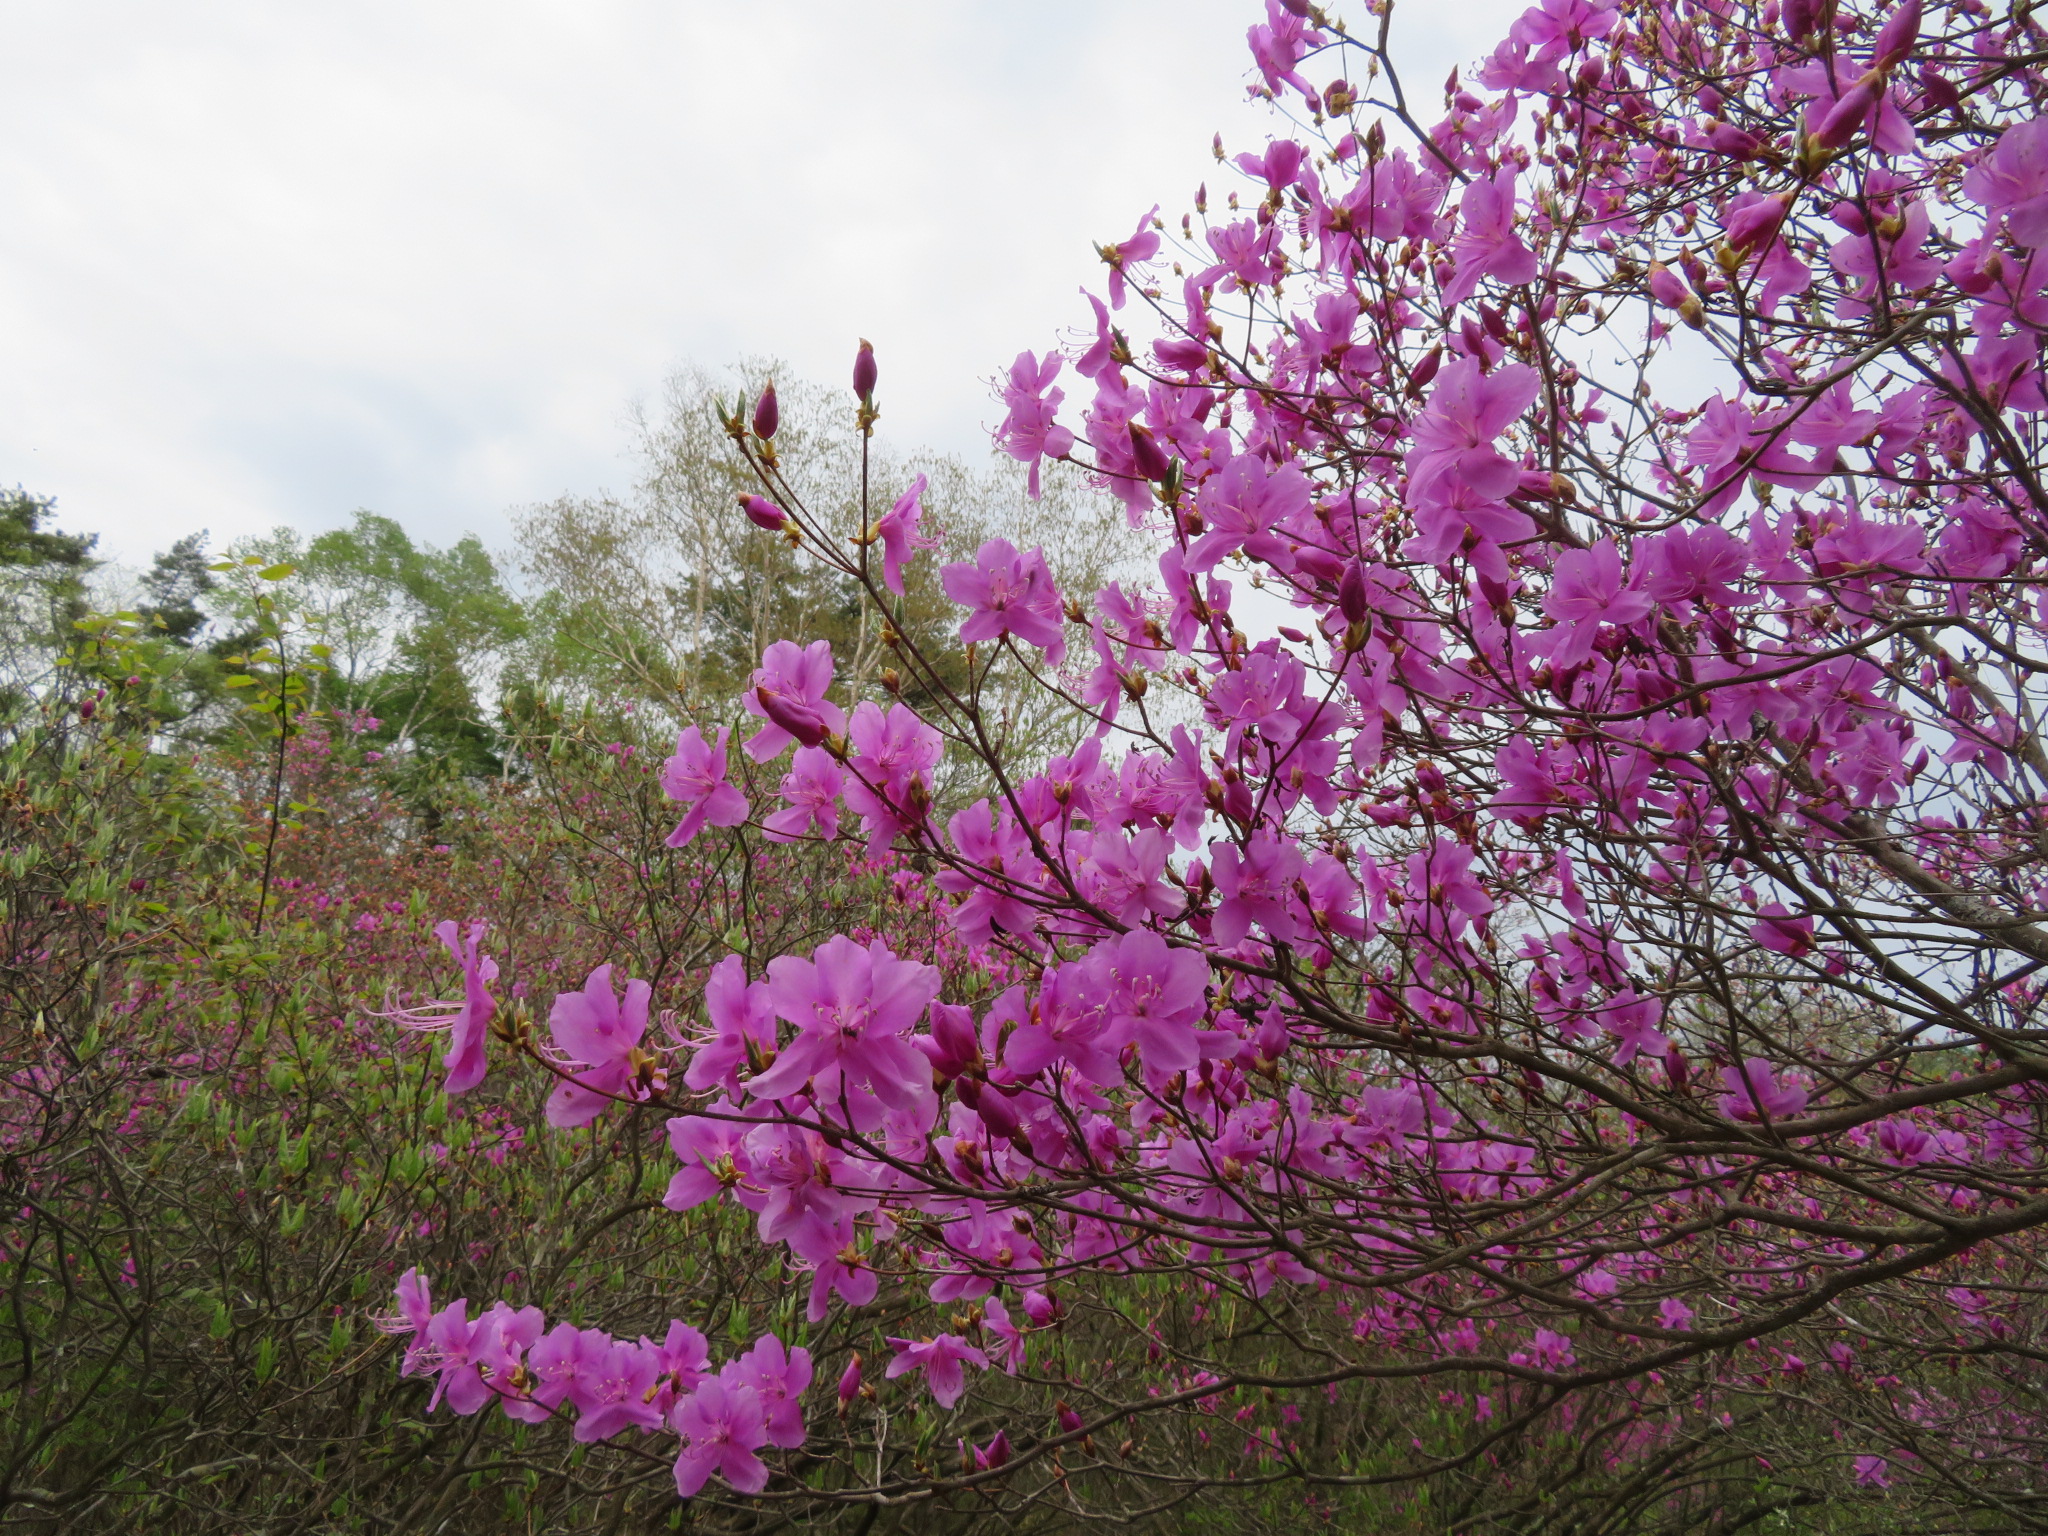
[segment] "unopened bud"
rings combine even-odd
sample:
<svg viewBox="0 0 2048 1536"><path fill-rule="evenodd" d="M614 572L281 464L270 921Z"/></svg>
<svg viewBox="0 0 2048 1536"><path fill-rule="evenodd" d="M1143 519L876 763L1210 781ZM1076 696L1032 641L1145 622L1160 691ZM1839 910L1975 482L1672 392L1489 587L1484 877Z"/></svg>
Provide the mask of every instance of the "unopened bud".
<svg viewBox="0 0 2048 1536"><path fill-rule="evenodd" d="M852 378L855 393L863 403L867 403L874 393L878 380L878 369L871 343L864 338L860 340Z"/></svg>
<svg viewBox="0 0 2048 1536"><path fill-rule="evenodd" d="M1134 421L1128 428L1134 464L1139 474L1148 481L1157 482L1165 479L1169 466L1169 459L1148 429Z"/></svg>
<svg viewBox="0 0 2048 1536"><path fill-rule="evenodd" d="M788 521L786 513L776 505L757 495L748 494L738 497L739 502L747 517L757 526L768 531L781 531Z"/></svg>
<svg viewBox="0 0 2048 1536"><path fill-rule="evenodd" d="M1345 619L1353 625L1363 622L1369 614L1369 595L1361 566L1355 560L1344 569L1338 587L1338 606Z"/></svg>
<svg viewBox="0 0 2048 1536"><path fill-rule="evenodd" d="M1409 387L1411 393L1418 392L1432 381L1441 366L1444 352L1440 344L1423 358L1411 372Z"/></svg>
<svg viewBox="0 0 2048 1536"><path fill-rule="evenodd" d="M1880 70L1870 70L1843 94L1809 137L1809 143L1819 149L1829 151L1840 150L1852 140L1879 99L1885 87L1885 78Z"/></svg>
<svg viewBox="0 0 2048 1536"><path fill-rule="evenodd" d="M779 423L779 408L774 384L771 379L760 396L753 415L753 430L758 437L765 440L775 436Z"/></svg>

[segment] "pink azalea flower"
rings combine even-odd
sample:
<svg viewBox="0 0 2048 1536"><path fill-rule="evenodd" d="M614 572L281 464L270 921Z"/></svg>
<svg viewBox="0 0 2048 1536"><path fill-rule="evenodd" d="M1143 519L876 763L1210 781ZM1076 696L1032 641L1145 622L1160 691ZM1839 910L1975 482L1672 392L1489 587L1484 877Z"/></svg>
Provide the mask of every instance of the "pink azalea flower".
<svg viewBox="0 0 2048 1536"><path fill-rule="evenodd" d="M1106 1003L1100 984L1082 965L1060 966L1048 974L1034 1005L1028 1001L1023 986L1009 988L994 1001L987 1017L999 1029L1004 1022L1015 1021L1004 1047L1004 1066L1020 1080L1031 1078L1057 1062L1067 1061L1088 1081L1103 1086L1122 1079L1116 1053L1121 1043L1110 1031Z"/></svg>
<svg viewBox="0 0 2048 1536"><path fill-rule="evenodd" d="M1769 1061L1760 1057L1747 1058L1742 1068L1723 1068L1721 1076L1728 1091L1717 1100L1720 1112L1729 1119L1738 1121L1783 1120L1797 1116L1807 1105L1810 1096L1805 1089L1778 1083Z"/></svg>
<svg viewBox="0 0 2048 1536"><path fill-rule="evenodd" d="M1041 495L1040 465L1043 457L1061 458L1071 451L1075 440L1072 431L1057 424L1055 418L1065 392L1053 386L1064 361L1055 354L1048 354L1042 362L1026 350L1013 362L1001 394L1008 413L994 434L999 445L1014 459L1029 465L1028 490L1034 500ZM1116 279L1112 278L1112 292L1117 292Z"/></svg>
<svg viewBox="0 0 2048 1536"><path fill-rule="evenodd" d="M722 1380L756 1391L763 1408L768 1442L787 1449L803 1446L806 1435L800 1400L814 1378L810 1352L805 1348L787 1349L775 1335L763 1334L747 1353L728 1363L721 1372Z"/></svg>
<svg viewBox="0 0 2048 1536"><path fill-rule="evenodd" d="M719 728L715 745L707 744L697 726L688 726L678 735L675 753L664 763L662 786L667 796L687 806L683 820L665 841L670 848L686 847L706 825L731 828L745 822L750 808L742 792L726 779L728 729Z"/></svg>
<svg viewBox="0 0 2048 1536"><path fill-rule="evenodd" d="M991 1295L982 1302L984 1328L1001 1343L995 1358L1009 1375L1015 1375L1026 1362L1025 1331L1010 1320L1007 1309L998 1297Z"/></svg>
<svg viewBox="0 0 2048 1536"><path fill-rule="evenodd" d="M769 1441L764 1410L758 1393L749 1387L713 1377L700 1383L692 1393L677 1400L670 1414L671 1427L687 1442L674 1467L677 1493L686 1500L697 1494L715 1471L739 1493L757 1493L765 1487L770 1473L756 1452Z"/></svg>
<svg viewBox="0 0 2048 1536"><path fill-rule="evenodd" d="M1796 958L1810 952L1814 946L1814 923L1810 917L1795 917L1780 903L1770 903L1759 909L1759 917L1750 927L1750 936L1761 946L1777 953Z"/></svg>
<svg viewBox="0 0 2048 1536"><path fill-rule="evenodd" d="M1040 549L1021 554L1008 541L998 538L982 543L973 563L953 563L942 568L941 581L949 599L972 610L959 631L963 642L995 641L1010 634L1044 650L1051 665L1058 666L1065 656L1062 605Z"/></svg>
<svg viewBox="0 0 2048 1536"><path fill-rule="evenodd" d="M745 1149L749 1126L733 1119L691 1115L671 1117L667 1123L671 1149L683 1167L672 1177L661 1202L670 1210L685 1211L720 1195L752 1171ZM711 1105L720 1117L737 1114L737 1106L723 1097Z"/></svg>
<svg viewBox="0 0 2048 1536"><path fill-rule="evenodd" d="M1447 495L1453 485L1464 485L1485 501L1497 501L1517 488L1521 466L1499 453L1495 443L1533 403L1541 389L1541 377L1529 365L1515 364L1484 373L1477 358L1465 357L1450 364L1439 375L1425 409L1413 426L1407 469L1411 494L1422 499Z"/></svg>
<svg viewBox="0 0 2048 1536"><path fill-rule="evenodd" d="M1474 293L1483 278L1491 276L1506 284L1528 283L1538 272L1535 254L1519 239L1515 189L1516 172L1506 167L1490 178L1475 178L1466 188L1460 207L1460 231L1451 253L1455 270L1441 297L1447 309L1462 303Z"/></svg>
<svg viewBox="0 0 2048 1536"><path fill-rule="evenodd" d="M807 960L783 955L769 962L768 995L778 1015L798 1027L798 1037L785 1048L772 1067L746 1085L756 1099L780 1099L795 1093L808 1081L821 1102L834 1102L842 1095L865 1091L892 1109L916 1109L930 1100L933 1092L931 1063L906 1038L939 991L939 973L932 967L898 958L880 940L863 947L844 936L833 936Z"/></svg>
<svg viewBox="0 0 2048 1536"><path fill-rule="evenodd" d="M1544 601L1544 612L1557 623L1548 636L1552 664L1560 669L1581 665L1591 657L1594 639L1604 624L1628 625L1648 615L1654 602L1648 593L1625 583L1618 548L1611 539L1603 539L1585 549L1565 551L1556 561L1551 588Z"/></svg>
<svg viewBox="0 0 2048 1536"><path fill-rule="evenodd" d="M1201 1048L1215 1033L1199 1029L1208 1009L1209 965L1195 949L1170 947L1162 937L1148 930L1137 930L1099 944L1090 954L1086 969L1103 996L1110 1027L1117 1039L1136 1043L1147 1066L1162 1074L1194 1070L1200 1063Z"/></svg>
<svg viewBox="0 0 2048 1536"><path fill-rule="evenodd" d="M768 762L795 741L809 747L821 743L826 734L845 731L845 714L826 697L834 676L831 643L820 639L803 648L788 640L778 640L764 650L762 665L751 676L751 687L741 695L742 709L767 723L744 744L748 756L755 762Z"/></svg>
<svg viewBox="0 0 2048 1536"><path fill-rule="evenodd" d="M415 1266L406 1270L397 1283L395 1295L398 1310L394 1316L378 1318L379 1331L395 1334L411 1334L405 1350L401 1371L402 1376L416 1374L427 1351L427 1333L434 1316L429 1280Z"/></svg>
<svg viewBox="0 0 2048 1536"><path fill-rule="evenodd" d="M439 923L434 932L463 971L464 993L462 1002L436 1002L392 1015L404 1027L429 1032L447 1030L451 1042L441 1061L446 1074L442 1090L449 1095L462 1094L481 1082L487 1071L486 1048L490 1023L497 1007L487 988L499 975L497 962L479 952L485 924L472 922L465 937L459 939L458 925L453 920Z"/></svg>
<svg viewBox="0 0 2048 1536"><path fill-rule="evenodd" d="M771 1052L775 1045L774 1012L764 985L747 983L744 961L732 954L713 967L706 980L703 998L713 1033L698 1044L683 1078L686 1086L696 1093L720 1086L734 1092L739 1088L739 1068L749 1063L750 1056Z"/></svg>
<svg viewBox="0 0 2048 1536"><path fill-rule="evenodd" d="M1601 1009L1599 1019L1602 1028L1614 1037L1615 1047L1611 1059L1616 1068L1626 1066L1640 1054L1661 1056L1671 1043L1670 1039L1656 1028L1663 1014L1663 1004L1656 998L1639 996L1632 991L1623 991Z"/></svg>
<svg viewBox="0 0 2048 1536"><path fill-rule="evenodd" d="M662 1420L655 1404L659 1359L655 1349L612 1339L593 1331L585 1331L579 1341L580 1359L567 1395L578 1415L573 1437L582 1444L606 1440L629 1427L652 1431Z"/></svg>
<svg viewBox="0 0 2048 1536"><path fill-rule="evenodd" d="M837 836L839 827L838 800L845 787L845 773L836 759L821 746L800 746L793 759L791 770L782 780L779 793L789 805L768 815L762 823L765 838L773 842L792 842L811 835L829 841Z"/></svg>
<svg viewBox="0 0 2048 1536"><path fill-rule="evenodd" d="M928 1389L940 1407L950 1409L965 1391L965 1365L985 1370L990 1363L984 1353L953 1334L942 1335L917 1341L889 1336L886 1341L898 1352L884 1373L889 1380L914 1372L922 1372Z"/></svg>
<svg viewBox="0 0 2048 1536"><path fill-rule="evenodd" d="M1110 268L1109 287L1111 309L1121 310L1126 300L1126 283L1130 269L1151 261L1159 253L1160 236L1152 226L1159 208L1155 205L1138 222L1131 236L1119 244L1101 248L1101 253Z"/></svg>
<svg viewBox="0 0 2048 1536"><path fill-rule="evenodd" d="M643 1335L640 1346L653 1360L660 1387L654 1403L665 1418L677 1397L693 1389L708 1376L709 1354L707 1341L701 1331L678 1320L672 1320L662 1343L657 1345Z"/></svg>
<svg viewBox="0 0 2048 1536"><path fill-rule="evenodd" d="M930 796L932 772L942 755L943 741L938 732L902 703L892 704L886 714L872 701L863 701L855 710L846 736L852 753L842 794L847 806L862 817L872 855L879 856L899 836L913 835L923 825Z"/></svg>
<svg viewBox="0 0 2048 1536"><path fill-rule="evenodd" d="M1961 183L1963 192L1991 215L2004 215L2007 230L2023 247L2038 248L2048 244L2048 119L2034 118L2008 126L1988 153L1965 173Z"/></svg>
<svg viewBox="0 0 2048 1536"><path fill-rule="evenodd" d="M927 486L927 477L921 473L876 524L876 535L883 547L883 577L886 588L900 596L904 593L902 571L916 549L929 546L929 541L919 541L918 530L922 515L921 498Z"/></svg>
<svg viewBox="0 0 2048 1536"><path fill-rule="evenodd" d="M1230 841L1210 845L1210 873L1221 899L1210 922L1215 943L1228 949L1242 943L1258 925L1272 943L1291 943L1298 935L1294 886L1306 866L1298 846L1262 829L1252 834L1242 852Z"/></svg>
<svg viewBox="0 0 2048 1536"><path fill-rule="evenodd" d="M551 1125L566 1128L590 1124L617 1098L626 1097L652 1059L639 1049L647 1028L651 986L638 979L627 981L623 1004L613 989L611 965L596 967L581 991L557 993L549 1017L556 1053L563 1062L588 1068L557 1085L547 1101L546 1116Z"/></svg>

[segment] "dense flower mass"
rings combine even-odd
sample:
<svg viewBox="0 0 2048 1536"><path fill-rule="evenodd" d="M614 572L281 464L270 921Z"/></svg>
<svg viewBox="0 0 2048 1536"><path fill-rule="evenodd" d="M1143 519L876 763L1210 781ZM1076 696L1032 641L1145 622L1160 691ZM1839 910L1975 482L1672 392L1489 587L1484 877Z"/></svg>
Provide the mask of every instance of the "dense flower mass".
<svg viewBox="0 0 2048 1536"><path fill-rule="evenodd" d="M886 626L900 698L834 706L830 648L773 645L742 706L768 723L746 746L758 764L795 747L768 836L855 837L931 872L968 961L945 972L869 937L838 936L754 972L728 957L705 984L709 1032L665 1055L642 1049L646 988L618 1007L605 974L557 1002L558 1124L585 1124L619 1100L669 1106L677 1209L729 1195L810 1279L810 1320L913 1286L973 1319L892 1345L886 1378L916 1377L949 1410L993 1363L1023 1371L1065 1291L1152 1269L1253 1307L1318 1306L1314 1349L1284 1378L1208 1373L1180 1395L1099 1396L1047 1441L967 1458L968 1483L1243 1384L1307 1391L1383 1374L1487 1380L1459 1409L1509 1434L1619 1390L1646 1454L1696 1407L1664 1376L1822 1328L1845 1374L1861 1338L1969 1339L1984 1399L1919 1407L1927 1424L1980 1418L1973 1476L2018 1476L2038 1433L2015 1294L2048 1211L2038 1177L2048 766L2038 738L2048 544L2042 343L2048 332L2048 159L2039 28L1993 6L1543 0L1425 125L1384 53L1309 6L1270 0L1250 45L1282 134L1232 162L1239 190L1103 250L1111 279L1077 357L1020 355L1003 385L1002 449L1088 473L1159 541L1156 583L1063 598L1044 555L995 539L938 574L960 611L961 664ZM665 1416L688 1439L677 1482L754 1491L810 1368L692 1387L642 1348L575 1376L600 1426ZM412 1370L431 1360L447 1403L469 1412L546 1345L522 1313L432 1314L416 1299ZM918 486L877 523L881 569L811 516L755 443L764 491L884 616L917 552ZM1026 669L1082 720L1049 761L1014 760L977 684L995 666ZM716 746L687 731L670 778L691 835L749 814ZM1891 1445L1844 1448L1843 1477L1874 1488L1909 1474ZM939 807L942 754L986 769L981 799Z"/></svg>

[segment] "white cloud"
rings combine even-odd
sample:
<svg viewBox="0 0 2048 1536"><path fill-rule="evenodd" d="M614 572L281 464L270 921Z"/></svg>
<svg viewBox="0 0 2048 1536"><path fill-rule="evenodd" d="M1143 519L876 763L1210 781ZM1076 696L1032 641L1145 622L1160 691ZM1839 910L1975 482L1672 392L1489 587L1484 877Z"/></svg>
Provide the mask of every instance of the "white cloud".
<svg viewBox="0 0 2048 1536"><path fill-rule="evenodd" d="M508 506L624 479L622 411L676 363L770 352L829 382L844 376L858 335L875 340L883 369L885 428L901 441L977 452L992 412L983 382L1022 347L1041 349L1086 312L1074 290L1100 274L1089 241L1119 238L1154 200L1176 214L1211 171L1210 133L1240 148L1261 142L1273 120L1243 96L1250 0L797 0L775 7L678 0L361 0L328 8L260 0L0 0L10 85L0 96L0 356L0 480L59 496L64 526L101 530L109 550L133 561L202 525L221 539L285 522L316 530L369 505L439 542L467 529L501 540ZM1430 104L1449 64L1482 49L1518 7L1410 3L1417 96Z"/></svg>

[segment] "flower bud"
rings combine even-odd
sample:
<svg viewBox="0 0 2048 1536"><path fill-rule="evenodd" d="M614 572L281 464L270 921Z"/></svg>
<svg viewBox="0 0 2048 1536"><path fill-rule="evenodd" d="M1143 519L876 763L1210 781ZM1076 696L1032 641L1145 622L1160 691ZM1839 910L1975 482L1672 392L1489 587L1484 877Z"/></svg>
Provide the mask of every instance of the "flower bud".
<svg viewBox="0 0 2048 1536"><path fill-rule="evenodd" d="M1775 237L1790 209L1794 194L1787 191L1760 198L1730 213L1726 218L1725 234L1728 245L1736 252L1743 254L1768 245Z"/></svg>
<svg viewBox="0 0 2048 1536"><path fill-rule="evenodd" d="M1197 372L1206 366L1208 359L1208 348L1203 342L1188 338L1165 338L1153 343L1153 355L1166 367L1185 372Z"/></svg>
<svg viewBox="0 0 2048 1536"><path fill-rule="evenodd" d="M1411 372L1409 388L1411 393L1418 392L1432 381L1442 364L1443 356L1443 347L1437 346L1416 365Z"/></svg>
<svg viewBox="0 0 2048 1536"><path fill-rule="evenodd" d="M1007 1096L973 1078L962 1078L955 1085L955 1093L981 1120L991 1137L1006 1140L1016 1137L1021 1132L1021 1120Z"/></svg>
<svg viewBox="0 0 2048 1536"><path fill-rule="evenodd" d="M754 695L762 713L770 722L782 729L804 746L815 746L825 741L829 732L823 718L808 706L792 700L768 688L755 688Z"/></svg>
<svg viewBox="0 0 2048 1536"><path fill-rule="evenodd" d="M1697 329L1704 325L1704 311L1700 301L1687 285L1684 279L1660 263L1652 263L1649 270L1648 284L1651 295L1659 303L1677 311L1682 321L1690 327Z"/></svg>
<svg viewBox="0 0 2048 1536"><path fill-rule="evenodd" d="M1881 70L1888 69L1906 57L1916 44L1922 18L1922 0L1906 0L1880 30L1874 45L1874 67Z"/></svg>
<svg viewBox="0 0 2048 1536"><path fill-rule="evenodd" d="M1005 1431L999 1430L995 1437L984 1447L977 1447L974 1452L974 1459L979 1470L995 1470L1004 1466L1010 1458L1011 1448Z"/></svg>
<svg viewBox="0 0 2048 1536"><path fill-rule="evenodd" d="M878 369L871 343L864 338L860 341L852 378L854 391L863 403L869 402L874 392L878 381Z"/></svg>
<svg viewBox="0 0 2048 1536"><path fill-rule="evenodd" d="M855 1352L837 1384L837 1396L842 1416L860 1392L863 1378L861 1356Z"/></svg>
<svg viewBox="0 0 2048 1536"><path fill-rule="evenodd" d="M1139 474L1148 481L1157 482L1165 479L1169 468L1169 460L1148 429L1134 421L1128 428L1134 463Z"/></svg>
<svg viewBox="0 0 2048 1536"><path fill-rule="evenodd" d="M766 440L774 437L779 425L779 408L774 384L771 379L760 396L753 415L753 430L759 438Z"/></svg>
<svg viewBox="0 0 2048 1536"><path fill-rule="evenodd" d="M1810 136L1809 143L1817 149L1832 151L1845 147L1854 137L1878 101L1885 87L1885 78L1879 70L1870 70L1844 93Z"/></svg>
<svg viewBox="0 0 2048 1536"><path fill-rule="evenodd" d="M746 494L738 498L741 506L749 520L766 531L780 531L788 520L785 511L758 495Z"/></svg>
<svg viewBox="0 0 2048 1536"><path fill-rule="evenodd" d="M1338 607L1349 624L1363 623L1370 610L1370 601L1362 567L1354 561L1344 571L1338 587Z"/></svg>
<svg viewBox="0 0 2048 1536"><path fill-rule="evenodd" d="M942 1079L956 1078L981 1063L981 1050L974 1031L972 1013L965 1007L935 1002L931 1007L931 1034L927 1037L916 1037L913 1041L932 1062L935 1073Z"/></svg>

